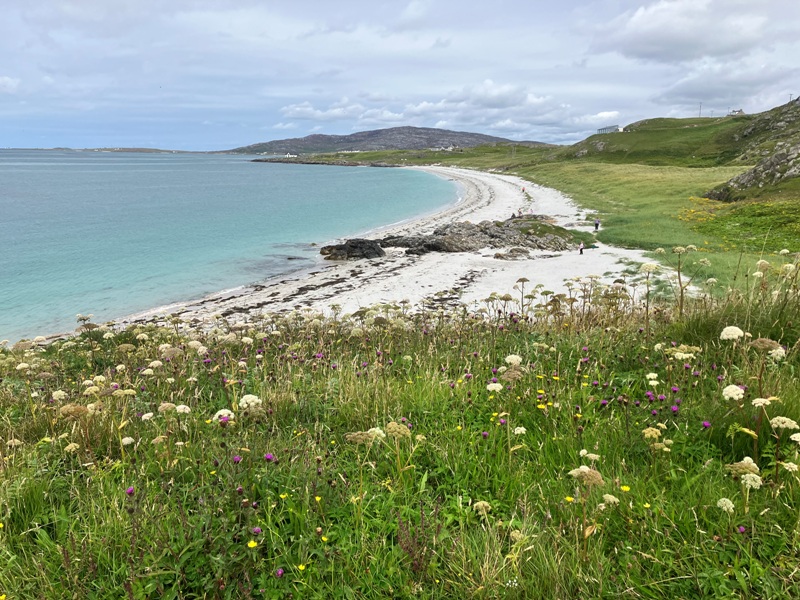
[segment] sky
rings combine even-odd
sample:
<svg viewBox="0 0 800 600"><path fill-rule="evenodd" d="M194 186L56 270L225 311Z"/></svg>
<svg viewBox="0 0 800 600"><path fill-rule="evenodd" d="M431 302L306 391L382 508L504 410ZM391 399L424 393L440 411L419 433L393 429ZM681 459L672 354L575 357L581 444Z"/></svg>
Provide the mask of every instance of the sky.
<svg viewBox="0 0 800 600"><path fill-rule="evenodd" d="M149 147L182 150L223 150L270 140L301 137L314 133L338 134L400 126L433 127L560 144L575 143L603 127L657 117L722 116L737 108L753 114L783 104L800 95L800 3L793 0L491 0L74 0L3 0L0 22L0 147Z"/></svg>

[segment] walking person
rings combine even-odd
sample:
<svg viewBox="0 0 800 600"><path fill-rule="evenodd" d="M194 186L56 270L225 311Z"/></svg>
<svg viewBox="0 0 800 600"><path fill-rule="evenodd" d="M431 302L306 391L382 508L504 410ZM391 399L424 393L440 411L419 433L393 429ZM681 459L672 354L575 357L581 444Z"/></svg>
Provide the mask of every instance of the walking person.
<svg viewBox="0 0 800 600"><path fill-rule="evenodd" d="M599 228L600 222L600 220L599 219L595 219L594 222L594 230L597 232Z"/></svg>
<svg viewBox="0 0 800 600"><path fill-rule="evenodd" d="M579 247L579 254L583 256L584 244L581 240Z"/></svg>

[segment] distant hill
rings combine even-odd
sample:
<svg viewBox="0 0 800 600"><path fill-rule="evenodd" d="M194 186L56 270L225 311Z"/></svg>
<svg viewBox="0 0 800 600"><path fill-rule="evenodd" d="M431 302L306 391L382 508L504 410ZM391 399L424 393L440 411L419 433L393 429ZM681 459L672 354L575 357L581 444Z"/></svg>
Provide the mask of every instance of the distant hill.
<svg viewBox="0 0 800 600"><path fill-rule="evenodd" d="M248 154L300 154L342 152L394 150L421 150L433 148L467 148L484 145L501 144L546 145L539 142L521 142L482 134L452 131L443 129L411 127L390 128L360 132L348 135L333 135L315 134L304 137L264 142L234 149L229 152Z"/></svg>

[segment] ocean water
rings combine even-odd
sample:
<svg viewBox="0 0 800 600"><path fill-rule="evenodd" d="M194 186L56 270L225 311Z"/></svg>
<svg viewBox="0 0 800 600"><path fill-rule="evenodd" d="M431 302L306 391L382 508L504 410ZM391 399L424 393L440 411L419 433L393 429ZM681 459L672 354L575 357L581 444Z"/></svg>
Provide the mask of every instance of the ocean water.
<svg viewBox="0 0 800 600"><path fill-rule="evenodd" d="M75 329L75 314L93 313L97 322L263 280L314 265L319 259L317 244L362 233L440 209L459 200L454 182L416 170L252 163L250 157L229 155L128 153L57 150L0 150L0 339L17 340Z"/></svg>

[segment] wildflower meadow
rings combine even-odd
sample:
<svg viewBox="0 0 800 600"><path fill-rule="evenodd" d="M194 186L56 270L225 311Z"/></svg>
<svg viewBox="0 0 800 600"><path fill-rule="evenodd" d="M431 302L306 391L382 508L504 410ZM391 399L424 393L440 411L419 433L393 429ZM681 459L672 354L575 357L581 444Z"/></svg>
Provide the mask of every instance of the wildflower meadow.
<svg viewBox="0 0 800 600"><path fill-rule="evenodd" d="M554 294L521 278L515 289L492 294L478 310L440 306L434 298L419 307L380 305L348 315L303 310L234 324L221 317L206 329L176 318L118 330L80 316L81 334L51 343L36 338L0 348L0 597L10 600L42 598L707 598L796 598L800 593L800 472L800 408L797 256L786 252L752 266L744 285L692 280L686 272L656 285L666 263L647 263L610 287L590 278L571 282L568 293ZM691 249L671 253L676 265Z"/></svg>

